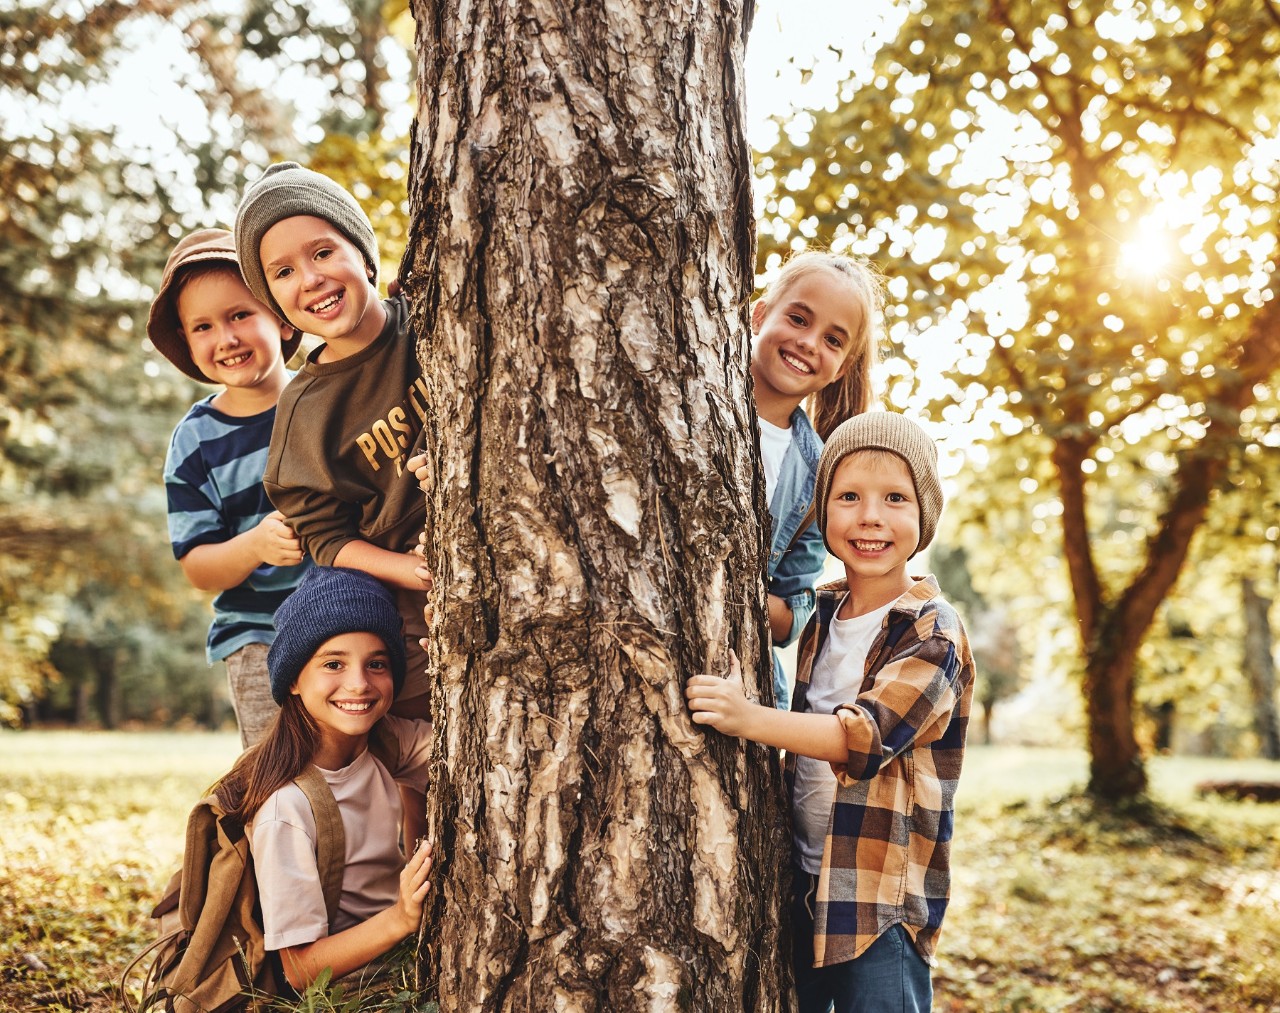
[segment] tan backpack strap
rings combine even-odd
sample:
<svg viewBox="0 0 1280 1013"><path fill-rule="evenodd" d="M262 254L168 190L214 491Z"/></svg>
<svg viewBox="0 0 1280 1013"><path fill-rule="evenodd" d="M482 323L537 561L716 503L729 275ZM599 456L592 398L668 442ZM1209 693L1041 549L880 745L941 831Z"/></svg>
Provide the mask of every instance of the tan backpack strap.
<svg viewBox="0 0 1280 1013"><path fill-rule="evenodd" d="M320 771L313 764L309 766L294 780L310 802L317 829L317 861L330 929L337 915L345 868L345 835L340 812L331 790Z"/></svg>

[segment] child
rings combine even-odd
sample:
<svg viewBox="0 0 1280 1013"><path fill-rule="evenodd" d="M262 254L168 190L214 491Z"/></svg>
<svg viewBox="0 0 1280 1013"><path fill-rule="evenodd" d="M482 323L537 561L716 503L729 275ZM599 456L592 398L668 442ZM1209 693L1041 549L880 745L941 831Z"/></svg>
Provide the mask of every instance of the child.
<svg viewBox="0 0 1280 1013"><path fill-rule="evenodd" d="M425 791L432 733L428 722L387 716L395 695L407 680L403 626L394 598L379 582L357 570L315 567L276 613L277 636L269 655L271 693L282 709L268 736L222 783L229 810L247 829L259 893L266 948L279 953L284 978L300 992L328 967L336 978L361 968L419 929L431 865L431 848L423 845L406 862L397 841L402 814L397 782ZM304 792L292 781L310 764L316 764L332 791L344 826L346 861L336 919L329 925L317 858L316 821ZM370 735L381 723L394 738L401 754L395 770L388 770L367 748Z"/></svg>
<svg viewBox="0 0 1280 1013"><path fill-rule="evenodd" d="M407 682L393 712L406 717L426 717L430 711L425 655L419 641L427 632L422 608L431 577L413 553L425 521L425 500L405 465L408 454L422 445L423 429L420 370L404 297L379 300L376 286L379 260L377 242L367 216L353 197L333 180L290 161L269 167L260 180L247 188L236 215L235 240L247 285L264 302L296 327L324 339L283 393L263 480L273 503L291 520L309 554L321 565L359 568L394 589L406 630Z"/></svg>
<svg viewBox="0 0 1280 1013"><path fill-rule="evenodd" d="M880 279L866 263L827 252L807 251L789 259L772 285L752 308L752 326L756 336L751 365L771 525L768 599L770 630L775 646L792 644L814 609L814 589L827 556L811 510L815 477L823 440L844 420L867 410L871 399L871 367L877 358L876 325L882 303ZM791 693L776 651L774 655L774 687L776 707L787 710ZM810 398L813 424L800 405Z"/></svg>
<svg viewBox="0 0 1280 1013"><path fill-rule="evenodd" d="M832 434L821 456L817 480L816 514L828 548L845 566L845 580L819 589L816 614L801 635L795 702L789 714L747 701L736 657L728 679L702 675L689 679L687 694L694 722L785 750L793 818L793 954L800 1013L874 1013L929 1010L932 993L929 969L948 898L955 793L964 750L974 671L964 627L932 577L912 578L906 574L907 560L930 543L943 506L934 445L918 426L895 412L871 412L846 421Z"/></svg>
<svg viewBox="0 0 1280 1013"><path fill-rule="evenodd" d="M241 278L231 232L205 228L182 238L169 257L158 294L152 303L146 332L155 347L185 374L202 383L222 383L223 390L194 404L173 432L164 468L171 544L187 578L197 589L217 591L207 643L207 660L226 662L232 704L245 748L261 739L278 709L270 696L265 655L274 638L273 613L309 567L297 536L268 500L261 480L278 399L289 378L284 364L298 347L300 335L252 295Z"/></svg>

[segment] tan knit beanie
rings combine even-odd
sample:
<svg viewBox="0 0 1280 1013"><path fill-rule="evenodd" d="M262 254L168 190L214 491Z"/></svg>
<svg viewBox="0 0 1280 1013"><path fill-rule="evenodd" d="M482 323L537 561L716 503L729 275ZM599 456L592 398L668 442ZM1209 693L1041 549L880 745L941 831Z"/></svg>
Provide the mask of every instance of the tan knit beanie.
<svg viewBox="0 0 1280 1013"><path fill-rule="evenodd" d="M284 219L296 216L314 216L328 221L346 236L361 253L371 273L371 281L376 288L379 268L379 256L377 240L368 217L354 197L347 190L325 175L303 167L295 162L284 162L271 165L259 179L247 188L237 211L234 233L236 250L245 281L255 296L273 309L283 319L288 319L271 295L262 266L260 248L262 238L271 227Z"/></svg>
<svg viewBox="0 0 1280 1013"><path fill-rule="evenodd" d="M815 497L818 526L826 542L827 503L834 474L841 461L851 453L862 450L882 450L892 452L904 460L912 476L918 501L920 518L920 540L915 552L922 551L933 539L943 506L943 496L937 469L937 448L935 442L913 421L897 412L871 411L850 418L837 427L826 442L819 463L816 482Z"/></svg>

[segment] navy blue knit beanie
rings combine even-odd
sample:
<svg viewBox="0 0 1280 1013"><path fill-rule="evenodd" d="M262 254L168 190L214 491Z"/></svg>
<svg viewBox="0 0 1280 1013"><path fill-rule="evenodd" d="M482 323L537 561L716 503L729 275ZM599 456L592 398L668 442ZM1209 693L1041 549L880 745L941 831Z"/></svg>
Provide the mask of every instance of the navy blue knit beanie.
<svg viewBox="0 0 1280 1013"><path fill-rule="evenodd" d="M368 632L381 637L389 654L395 693L399 693L404 683L406 668L403 622L391 593L378 581L364 572L347 568L314 566L304 577L297 587L277 609L274 619L277 634L267 656L272 695L277 703L283 705L302 669L325 641L345 633Z"/></svg>

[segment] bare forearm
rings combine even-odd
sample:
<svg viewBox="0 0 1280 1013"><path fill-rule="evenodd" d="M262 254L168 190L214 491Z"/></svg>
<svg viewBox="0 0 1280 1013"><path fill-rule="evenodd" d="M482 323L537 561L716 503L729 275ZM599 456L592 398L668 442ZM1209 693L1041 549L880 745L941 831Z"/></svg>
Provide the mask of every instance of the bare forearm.
<svg viewBox="0 0 1280 1013"><path fill-rule="evenodd" d="M781 749L793 754L836 763L845 763L848 759L848 743L841 723L836 715L783 711L757 704L750 704L744 716L739 736Z"/></svg>
<svg viewBox="0 0 1280 1013"><path fill-rule="evenodd" d="M252 528L222 543L200 545L194 548L179 560L186 577L195 588L207 591L223 591L240 585L263 562Z"/></svg>
<svg viewBox="0 0 1280 1013"><path fill-rule="evenodd" d="M414 590L424 590L422 582L414 573L420 563L415 555L387 550L361 540L353 540L343 545L335 556L334 565L363 571L392 586Z"/></svg>
<svg viewBox="0 0 1280 1013"><path fill-rule="evenodd" d="M776 595L768 594L767 599L769 624L771 636L775 644L785 642L790 634L793 621L792 610L788 607L783 599Z"/></svg>
<svg viewBox="0 0 1280 1013"><path fill-rule="evenodd" d="M288 948L280 951L286 978L295 989L302 991L326 968L330 968L335 979L360 968L384 954L418 927L406 924L402 910L394 905L362 922L336 934L319 939L312 943Z"/></svg>

